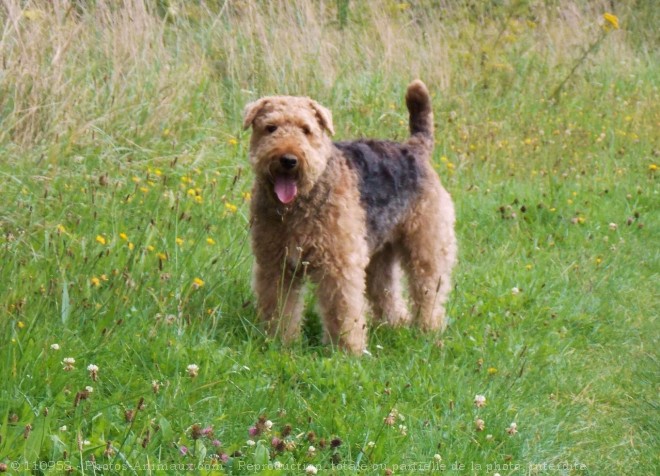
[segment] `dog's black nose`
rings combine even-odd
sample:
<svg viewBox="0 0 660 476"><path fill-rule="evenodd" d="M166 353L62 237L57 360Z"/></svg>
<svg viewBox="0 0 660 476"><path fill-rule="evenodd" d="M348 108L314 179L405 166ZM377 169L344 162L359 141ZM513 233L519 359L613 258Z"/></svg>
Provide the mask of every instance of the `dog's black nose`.
<svg viewBox="0 0 660 476"><path fill-rule="evenodd" d="M287 170L290 170L296 167L298 160L295 156L287 154L288 155L283 155L280 159L280 163L283 168Z"/></svg>

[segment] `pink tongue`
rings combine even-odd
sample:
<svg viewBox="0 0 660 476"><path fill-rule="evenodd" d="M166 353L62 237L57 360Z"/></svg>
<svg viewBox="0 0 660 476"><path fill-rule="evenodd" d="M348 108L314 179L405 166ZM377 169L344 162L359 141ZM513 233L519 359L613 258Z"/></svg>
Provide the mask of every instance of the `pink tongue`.
<svg viewBox="0 0 660 476"><path fill-rule="evenodd" d="M274 190L278 198L282 203L287 204L291 202L295 197L297 193L297 185L295 180L293 177L285 175L279 175L275 177Z"/></svg>

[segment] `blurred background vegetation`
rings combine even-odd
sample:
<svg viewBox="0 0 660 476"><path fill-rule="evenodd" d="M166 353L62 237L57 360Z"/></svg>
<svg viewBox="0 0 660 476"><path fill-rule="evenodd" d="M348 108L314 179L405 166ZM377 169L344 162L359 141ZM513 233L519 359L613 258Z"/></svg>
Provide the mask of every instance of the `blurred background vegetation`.
<svg viewBox="0 0 660 476"><path fill-rule="evenodd" d="M568 86L596 84L610 71L633 71L658 60L660 12L655 0L633 0L625 2L565 0L516 0L485 2L470 0L364 1L316 1L300 0L263 2L243 0L149 1L140 0L44 1L3 0L0 10L2 37L0 44L0 145L22 147L55 142L66 148L93 146L101 140L123 143L127 137L143 145L161 137L164 131L180 140L192 140L210 130L236 134L243 103L261 94L280 93L314 96L333 109L350 110L386 97L391 90L400 91L411 78L422 77L433 91L466 108L466 94L474 94L495 105L512 96L546 98L605 27L602 14L615 6L623 28L607 38L605 44L591 55Z"/></svg>

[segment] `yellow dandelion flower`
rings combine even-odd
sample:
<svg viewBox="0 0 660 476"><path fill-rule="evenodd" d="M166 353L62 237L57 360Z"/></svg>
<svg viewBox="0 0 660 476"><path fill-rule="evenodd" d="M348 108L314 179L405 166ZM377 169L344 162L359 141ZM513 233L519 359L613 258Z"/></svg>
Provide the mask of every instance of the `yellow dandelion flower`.
<svg viewBox="0 0 660 476"><path fill-rule="evenodd" d="M237 209L237 206L228 202L225 202L225 208L227 212L232 213L236 213Z"/></svg>
<svg viewBox="0 0 660 476"><path fill-rule="evenodd" d="M528 264L525 266L526 270L530 270L534 267L533 266L532 264Z"/></svg>
<svg viewBox="0 0 660 476"><path fill-rule="evenodd" d="M100 277L101 281L108 281L107 275L103 274Z"/></svg>
<svg viewBox="0 0 660 476"><path fill-rule="evenodd" d="M66 229L62 224L58 224L56 227L57 233L60 234L66 233Z"/></svg>
<svg viewBox="0 0 660 476"><path fill-rule="evenodd" d="M99 287L101 282L99 278L95 276L90 279L90 281L91 285L95 287Z"/></svg>
<svg viewBox="0 0 660 476"><path fill-rule="evenodd" d="M203 287L205 283L203 280L197 277L193 279L193 288L197 289Z"/></svg>
<svg viewBox="0 0 660 476"><path fill-rule="evenodd" d="M193 188L191 188L186 191L187 195L193 197L197 195L196 190Z"/></svg>
<svg viewBox="0 0 660 476"><path fill-rule="evenodd" d="M134 245L132 242L129 242L128 245L129 250L133 251L135 246Z"/></svg>
<svg viewBox="0 0 660 476"><path fill-rule="evenodd" d="M162 175L162 171L160 169L156 168L154 171L154 173L156 176L160 176Z"/></svg>
<svg viewBox="0 0 660 476"><path fill-rule="evenodd" d="M619 29L619 21L617 16L611 13L607 12L603 15L604 21L605 19L606 24L605 24L607 28Z"/></svg>
<svg viewBox="0 0 660 476"><path fill-rule="evenodd" d="M238 140L235 138L231 137L230 139L229 137L228 143L233 146L239 145L238 144Z"/></svg>
<svg viewBox="0 0 660 476"><path fill-rule="evenodd" d="M243 191L242 196L245 201L250 201L251 199L251 192L244 192Z"/></svg>
<svg viewBox="0 0 660 476"><path fill-rule="evenodd" d="M196 195L194 199L196 203L200 204L203 203L203 197L200 195Z"/></svg>
<svg viewBox="0 0 660 476"><path fill-rule="evenodd" d="M17 325L19 329L21 329L25 328L25 323L22 321L18 321Z"/></svg>
<svg viewBox="0 0 660 476"><path fill-rule="evenodd" d="M166 254L161 252L160 251L157 255L158 258L162 261L166 261L168 259Z"/></svg>
<svg viewBox="0 0 660 476"><path fill-rule="evenodd" d="M134 183L138 183L142 180L139 177L135 176L134 175L131 179Z"/></svg>
<svg viewBox="0 0 660 476"><path fill-rule="evenodd" d="M206 240L207 244L211 245L215 245L216 244L215 240L211 239L213 238L208 237Z"/></svg>
<svg viewBox="0 0 660 476"><path fill-rule="evenodd" d="M141 186L139 190L144 193L148 193L149 192L149 188L145 186L142 187Z"/></svg>
<svg viewBox="0 0 660 476"><path fill-rule="evenodd" d="M182 246L184 244L184 240L182 238L178 237L175 240L176 244L180 246Z"/></svg>
<svg viewBox="0 0 660 476"><path fill-rule="evenodd" d="M105 237L101 235L97 235L95 239L96 241L97 242L102 245L106 245L107 241Z"/></svg>
<svg viewBox="0 0 660 476"><path fill-rule="evenodd" d="M655 164L651 164L648 166L648 170L651 172L656 172L658 170L658 166Z"/></svg>
<svg viewBox="0 0 660 476"><path fill-rule="evenodd" d="M155 247L151 245L149 245L146 247L147 251L152 252L155 250Z"/></svg>
<svg viewBox="0 0 660 476"><path fill-rule="evenodd" d="M498 373L498 369L494 367L490 367L487 369L487 373L490 375L493 375Z"/></svg>
<svg viewBox="0 0 660 476"><path fill-rule="evenodd" d="M122 232L122 233L119 234L120 239L121 239L127 242L128 238L127 234Z"/></svg>

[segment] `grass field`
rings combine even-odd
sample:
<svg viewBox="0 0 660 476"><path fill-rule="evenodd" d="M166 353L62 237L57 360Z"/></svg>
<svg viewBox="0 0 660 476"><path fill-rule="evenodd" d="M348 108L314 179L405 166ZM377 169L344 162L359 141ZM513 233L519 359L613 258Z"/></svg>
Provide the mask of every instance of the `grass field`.
<svg viewBox="0 0 660 476"><path fill-rule="evenodd" d="M654 475L660 470L658 401L660 229L658 171L660 160L660 9L653 0L622 2L612 11L609 2L567 0L491 2L464 0L393 2L306 1L110 2L4 0L0 5L0 418L0 472L49 474L305 474L421 474L443 469L447 474ZM417 76L433 91L437 127L435 165L456 204L460 257L448 310L451 325L443 336L377 327L370 331L369 356L353 358L321 344L321 330L310 296L304 340L288 349L262 336L250 287L248 131L241 130L241 110L247 102L267 93L310 95L333 111L337 139L360 137L406 138L405 84Z"/></svg>

